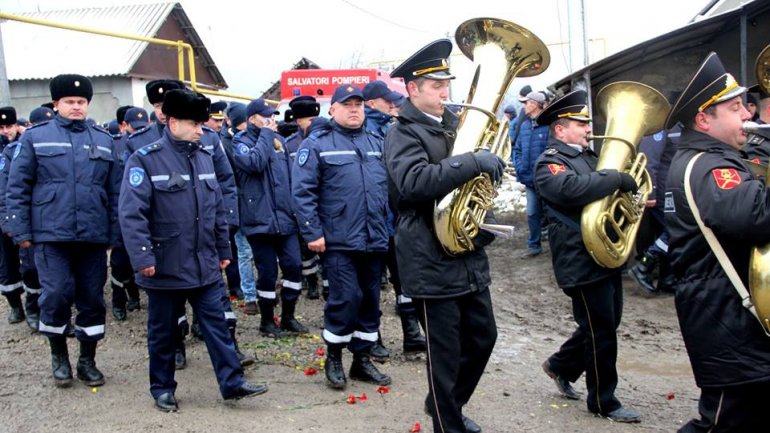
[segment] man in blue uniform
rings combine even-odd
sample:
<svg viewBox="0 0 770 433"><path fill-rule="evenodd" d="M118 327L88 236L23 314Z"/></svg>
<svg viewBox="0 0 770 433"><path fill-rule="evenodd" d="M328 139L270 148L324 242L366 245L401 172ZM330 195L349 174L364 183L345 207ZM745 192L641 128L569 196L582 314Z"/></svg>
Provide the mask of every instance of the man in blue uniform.
<svg viewBox="0 0 770 433"><path fill-rule="evenodd" d="M301 271L299 246L296 240L297 229L291 192L290 159L281 138L276 132L275 115L277 111L261 98L250 102L247 107L247 129L235 135L232 145L233 164L240 188L240 212L241 230L250 244L257 270L257 296L261 317L259 331L264 336L277 337L287 334L307 333L308 329L295 319L295 310L301 287ZM276 284L279 263L283 275L281 295L281 326L277 327L273 318L276 301Z"/></svg>
<svg viewBox="0 0 770 433"><path fill-rule="evenodd" d="M301 144L308 136L313 119L317 118L320 112L320 105L313 96L300 96L291 100L289 105L298 128L296 132L287 137L285 144L285 148L289 155L292 165L294 162L298 151ZM318 284L318 263L320 259L318 255L307 248L307 243L302 240L301 235L298 234L300 245L300 252L302 263L302 275L307 288L307 295L308 299L316 299L320 298Z"/></svg>
<svg viewBox="0 0 770 433"><path fill-rule="evenodd" d="M9 226L15 240L22 249L35 247L35 259L43 291L39 299L40 313L39 331L48 337L51 347L53 376L57 387L71 386L72 376L65 337L73 301L79 310L75 322L75 335L80 342L80 355L77 365L77 377L91 387L104 384L104 377L95 364L95 353L98 340L103 339L105 326L105 307L103 297L103 287L106 281L107 247L116 243L118 233L117 204L121 172L113 151L112 138L103 129L89 125L86 121L89 104L93 93L91 81L82 75L58 75L50 81L51 96L58 113L52 121L42 123L28 129L13 154L6 201L10 221Z"/></svg>
<svg viewBox="0 0 770 433"><path fill-rule="evenodd" d="M350 370L351 378L383 385L391 384L391 378L379 372L371 361L369 351L376 341L379 324L379 302L382 266L382 257L387 249L387 234L386 219L387 191L385 167L382 158L382 140L364 129L364 105L362 91L353 85L344 85L337 88L332 96L331 119L325 128L315 131L302 144L292 171L292 185L300 231L310 250L322 254L323 265L330 287L330 294L324 310L324 330L322 335L327 344L326 377L331 388L343 389L347 383L342 362L342 349L346 346L355 355Z"/></svg>
<svg viewBox="0 0 770 433"><path fill-rule="evenodd" d="M250 384L245 380L225 318L225 311L221 299L224 288L221 270L228 265L231 257L226 216L212 158L213 150L207 150L199 143L203 134L202 125L208 118L209 100L200 94L178 89L167 92L161 108L168 123L160 140L144 147L129 157L120 197L120 219L126 249L136 272L136 283L146 290L148 298L148 346L150 357L150 389L159 411L174 411L178 408L174 393L175 348L178 336L178 314L189 301L198 317L223 398L229 400L261 394L267 391L267 386Z"/></svg>
<svg viewBox="0 0 770 433"><path fill-rule="evenodd" d="M20 128L17 122L17 115L14 107L2 107L0 111L0 134L7 144L3 146L2 153L0 157L0 224L3 236L0 245L0 291L6 298L11 308L8 318L9 324L18 323L25 319L30 329L37 330L39 315L39 308L37 302L41 291L34 264L34 257L29 249L21 251L21 264L19 248L13 241L8 223L5 201L8 173L10 172L11 158L21 136ZM24 307L22 307L21 296L22 292L26 292Z"/></svg>
<svg viewBox="0 0 770 433"><path fill-rule="evenodd" d="M676 279L675 305L680 326L696 383L701 390L698 408L700 419L692 419L679 429L680 433L713 432L758 432L767 430L767 414L766 397L770 391L770 343L762 324L749 309L749 295L737 290L752 278L752 249L770 244L770 193L765 180L754 175L740 150L748 139L742 125L752 117L741 101L746 90L727 72L716 53L710 53L697 70L671 110L666 125L668 129L679 121L683 126L680 141L668 174L664 212L670 237L669 257Z"/></svg>
<svg viewBox="0 0 770 433"><path fill-rule="evenodd" d="M209 118L206 122L205 125L216 132L219 133L223 127L223 124L225 116L224 112L227 107L227 103L223 101L217 101L219 102L212 103L210 109L210 114Z"/></svg>
<svg viewBox="0 0 770 433"><path fill-rule="evenodd" d="M128 257L122 242L122 237L119 236L117 245L110 252L110 278L112 293L112 309L113 317L118 321L126 320L127 311L140 310L140 298L138 289L133 278L133 271ZM116 114L123 133L114 140L115 153L118 157L121 173L123 170L125 161L128 157L126 143L128 136L148 126L149 117L145 109L128 106L123 106L118 109Z"/></svg>
<svg viewBox="0 0 770 433"><path fill-rule="evenodd" d="M491 302L489 266L484 247L495 239L491 233L481 230L474 240L474 250L453 257L445 253L433 231L433 211L436 201L484 172L496 183L503 176L504 162L489 151L452 155L457 117L442 104L448 98L449 82L453 77L446 61L452 50L452 41L442 39L427 45L396 68L391 75L404 78L409 96L400 109L398 123L391 128L386 138L385 151L389 180L390 199L399 214L395 240L396 253L404 293L412 298L426 332L428 388L425 410L432 415L434 431L450 433L481 432L480 427L461 412L474 392L493 349L497 334ZM494 223L493 214L488 211L485 222Z"/></svg>
<svg viewBox="0 0 770 433"><path fill-rule="evenodd" d="M617 352L617 330L622 316L623 298L621 279L621 268L605 268L596 263L585 247L580 231L580 219L584 206L619 190L623 192L637 192L635 179L627 173L611 169L595 171L598 157L589 147L587 136L591 131L585 90L576 90L555 101L534 120L539 125L549 125L549 142L545 151L535 163L535 184L550 216L549 241L551 247L553 267L558 285L571 298L574 318L579 326L569 339L543 363L542 368L549 377L554 380L558 390L566 398L578 400L580 396L571 385L585 372L587 393L586 404L590 412L617 422L640 422L639 412L623 406L614 395L618 379L616 366Z"/></svg>

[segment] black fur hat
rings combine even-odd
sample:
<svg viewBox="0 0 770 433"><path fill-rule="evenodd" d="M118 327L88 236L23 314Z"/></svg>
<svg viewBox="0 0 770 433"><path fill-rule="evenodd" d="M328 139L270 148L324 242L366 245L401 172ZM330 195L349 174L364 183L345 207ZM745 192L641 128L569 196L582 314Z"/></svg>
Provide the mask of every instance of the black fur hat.
<svg viewBox="0 0 770 433"><path fill-rule="evenodd" d="M50 81L49 86L52 100L56 101L64 97L83 97L90 102L93 95L93 89L91 81L87 77L76 74L62 74L55 77Z"/></svg>
<svg viewBox="0 0 770 433"><path fill-rule="evenodd" d="M9 107L4 107L0 108L0 125L6 126L16 124L17 120L17 114L15 108L11 106L7 106Z"/></svg>
<svg viewBox="0 0 770 433"><path fill-rule="evenodd" d="M317 117L320 113L320 105L313 96L300 96L291 100L289 104L293 113L295 119L311 117Z"/></svg>
<svg viewBox="0 0 770 433"><path fill-rule="evenodd" d="M175 89L164 93L165 95L162 107L162 111L166 116L173 117L177 119L185 119L200 122L206 122L209 118L209 112L211 101L203 95L190 90L182 89Z"/></svg>
<svg viewBox="0 0 770 433"><path fill-rule="evenodd" d="M185 89L184 83L178 80L155 80L147 83L146 88L147 97L150 104L156 104L164 101L164 96L165 92L176 89Z"/></svg>

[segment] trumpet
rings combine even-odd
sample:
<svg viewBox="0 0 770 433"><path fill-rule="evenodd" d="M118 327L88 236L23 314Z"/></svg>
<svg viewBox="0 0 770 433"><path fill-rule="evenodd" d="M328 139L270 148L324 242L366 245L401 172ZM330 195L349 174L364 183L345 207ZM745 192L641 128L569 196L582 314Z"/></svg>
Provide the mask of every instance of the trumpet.
<svg viewBox="0 0 770 433"><path fill-rule="evenodd" d="M754 134L762 137L766 139L770 140L770 124L761 124L761 125L751 121L743 122L742 130L748 134Z"/></svg>

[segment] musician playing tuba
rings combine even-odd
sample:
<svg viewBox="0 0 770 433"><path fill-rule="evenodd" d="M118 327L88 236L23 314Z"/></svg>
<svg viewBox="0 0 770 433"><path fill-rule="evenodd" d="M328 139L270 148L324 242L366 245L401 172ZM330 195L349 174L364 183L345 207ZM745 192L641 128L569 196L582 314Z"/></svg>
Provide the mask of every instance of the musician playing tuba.
<svg viewBox="0 0 770 433"><path fill-rule="evenodd" d="M684 126L678 150L672 162L667 182L666 224L670 234L669 255L677 281L675 300L678 318L696 382L701 391L698 407L701 419L693 419L681 428L678 432L766 432L766 399L770 392L770 341L753 312L745 289L749 279L750 255L753 248L770 242L770 192L763 181L752 174L740 151L748 138L741 125L751 118L742 101L745 89L728 73L716 53L710 53L689 82L669 114L666 128L680 121Z"/></svg>
<svg viewBox="0 0 770 433"><path fill-rule="evenodd" d="M610 268L599 266L584 245L580 227L582 210L586 205L616 192L635 192L638 187L633 176L613 169L596 171L598 157L589 146L588 136L591 132L590 120L585 91L577 89L553 102L535 120L538 125L549 125L549 141L546 149L536 163L535 174L535 185L543 201L550 221L549 236L554 271L558 285L572 300L574 316L578 326L573 335L541 365L546 374L554 380L560 394L569 399L579 400L581 396L570 384L586 373L587 405L589 411L617 422L640 422L639 412L621 405L614 393L618 380L616 368L617 348L616 330L620 322L623 306L621 279L622 267Z"/></svg>

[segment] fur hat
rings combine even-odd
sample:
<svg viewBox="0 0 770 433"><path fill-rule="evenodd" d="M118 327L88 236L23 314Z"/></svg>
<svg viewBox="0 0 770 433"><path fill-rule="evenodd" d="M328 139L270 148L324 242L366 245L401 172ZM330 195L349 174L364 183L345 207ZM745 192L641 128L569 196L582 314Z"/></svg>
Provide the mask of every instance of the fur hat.
<svg viewBox="0 0 770 433"><path fill-rule="evenodd" d="M166 92L163 100L162 111L166 116L178 119L192 120L199 122L206 122L209 118L210 99L201 94L190 90L182 89L174 89Z"/></svg>
<svg viewBox="0 0 770 433"><path fill-rule="evenodd" d="M90 102L93 95L93 90L91 81L87 77L76 74L62 74L55 77L50 81L49 86L52 100L56 101L64 97L82 97Z"/></svg>

